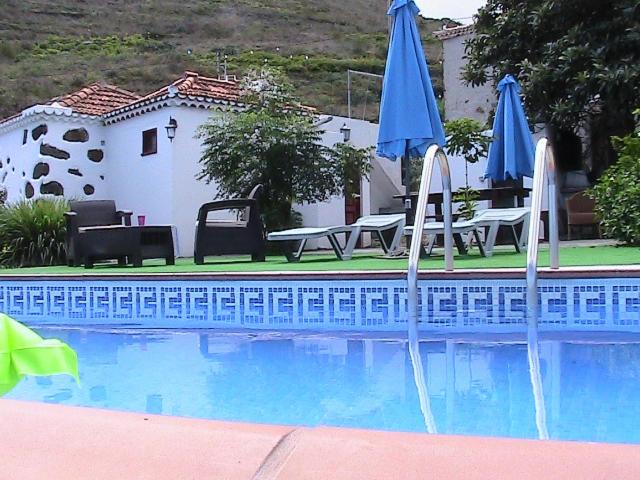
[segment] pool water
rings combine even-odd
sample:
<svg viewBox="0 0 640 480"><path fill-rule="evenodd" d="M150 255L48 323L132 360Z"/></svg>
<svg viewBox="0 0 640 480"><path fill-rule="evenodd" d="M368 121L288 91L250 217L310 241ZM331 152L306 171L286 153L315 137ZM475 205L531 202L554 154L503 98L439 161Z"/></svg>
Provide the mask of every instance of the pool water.
<svg viewBox="0 0 640 480"><path fill-rule="evenodd" d="M252 333L227 333L219 331L100 331L80 329L40 328L41 335L66 341L78 352L81 378L80 387L69 376L27 378L7 397L53 403L222 420L314 426L319 425L425 432L431 416L430 429L441 433L533 438L540 436L525 340L516 336L442 337L420 342L420 353L428 399L428 413L421 406L406 338L373 338L355 335ZM594 335L558 333L540 339L539 354L546 430L553 439L640 443L640 336L627 334L596 341Z"/></svg>

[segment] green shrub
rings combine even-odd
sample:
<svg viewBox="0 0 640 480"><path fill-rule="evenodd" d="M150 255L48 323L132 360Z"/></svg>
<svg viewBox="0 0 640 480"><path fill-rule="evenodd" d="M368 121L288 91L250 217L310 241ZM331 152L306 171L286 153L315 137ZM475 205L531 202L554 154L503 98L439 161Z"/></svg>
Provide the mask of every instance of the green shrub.
<svg viewBox="0 0 640 480"><path fill-rule="evenodd" d="M636 132L623 138L613 137L613 143L618 155L618 161L604 172L594 187L590 190L589 195L596 200L595 212L607 237L617 239L629 245L640 245L640 128L636 128Z"/></svg>
<svg viewBox="0 0 640 480"><path fill-rule="evenodd" d="M67 202L60 199L39 199L37 200L23 200L0 208L0 265L7 267L21 267L64 264L66 258L64 245L65 233L65 225L64 212L68 210Z"/></svg>
<svg viewBox="0 0 640 480"><path fill-rule="evenodd" d="M476 190L469 186L468 171L468 163L476 163L482 158L487 156L491 138L484 134L486 128L482 123L470 118L461 118L450 121L445 124L445 131L448 138L447 140L446 149L450 155L459 155L463 157L465 161L465 186L460 188L454 193L453 201L461 204L457 212L465 219L470 219L474 216L477 206L477 202L479 198L479 194Z"/></svg>
<svg viewBox="0 0 640 480"><path fill-rule="evenodd" d="M91 57L101 55L113 57L127 53L166 50L166 45L149 34L145 35L135 34L126 36L113 35L84 37L51 35L42 41L35 43L32 49L23 55L24 59L34 57L45 58L62 54L72 54L76 56L86 56Z"/></svg>

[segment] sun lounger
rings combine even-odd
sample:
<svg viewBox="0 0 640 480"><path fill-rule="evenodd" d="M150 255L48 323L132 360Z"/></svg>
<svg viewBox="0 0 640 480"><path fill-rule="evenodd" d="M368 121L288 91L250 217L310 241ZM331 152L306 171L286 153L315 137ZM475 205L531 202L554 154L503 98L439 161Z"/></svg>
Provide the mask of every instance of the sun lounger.
<svg viewBox="0 0 640 480"><path fill-rule="evenodd" d="M284 245L284 254L289 262L296 262L300 260L305 247L308 240L327 237L336 255L340 260L344 260L343 251L335 234L344 232L344 227L305 227L276 232L269 233L267 237L268 241L281 241L286 242Z"/></svg>
<svg viewBox="0 0 640 480"><path fill-rule="evenodd" d="M307 227L269 233L267 237L268 241L280 241L285 242L285 255L290 262L299 261L308 240L327 237L337 257L342 260L348 260L352 257L360 235L365 232L371 232L376 234L386 255L391 256L398 253L405 223L405 214L396 214L394 215L376 215L361 217L354 224L340 226L320 227ZM344 248L341 247L336 235L341 233L347 234L347 240Z"/></svg>
<svg viewBox="0 0 640 480"><path fill-rule="evenodd" d="M527 206L517 208L502 208L479 210L471 221L479 227L488 227L489 229L486 235L484 246L488 256L492 255L498 231L500 227L509 227L515 249L519 254L526 245L529 227L530 210ZM522 229L519 239L515 227L522 223Z"/></svg>
<svg viewBox="0 0 640 480"><path fill-rule="evenodd" d="M343 256L347 259L351 257L361 233L368 232L374 233L380 241L382 248L386 256L394 256L398 254L400 250L400 244L402 237L406 218L405 214L390 214L388 215L375 215L365 216L358 219L352 224L346 226L349 233Z"/></svg>
<svg viewBox="0 0 640 480"><path fill-rule="evenodd" d="M500 227L509 226L516 252L520 253L526 245L528 230L530 211L526 206L520 208L507 208L479 210L471 220L453 222L452 226L454 238L460 254L466 254L466 248L462 239L462 235L473 233L481 253L484 256L492 256L497 234ZM425 222L424 233L431 237L425 253L430 254L437 234L444 234L444 224L440 222ZM484 227L489 227L483 244L481 240L478 229ZM404 235L413 235L413 227L409 226L404 229ZM522 231L519 239L515 228L518 224L522 224Z"/></svg>
<svg viewBox="0 0 640 480"><path fill-rule="evenodd" d="M452 232L455 243L459 253L462 255L467 255L467 248L462 236L473 233L482 256L487 256L477 226L471 221L458 221L452 223ZM431 255L437 234L444 234L444 222L425 222L423 232L430 237L425 251L426 255ZM408 226L404 228L404 235L413 236L414 226Z"/></svg>

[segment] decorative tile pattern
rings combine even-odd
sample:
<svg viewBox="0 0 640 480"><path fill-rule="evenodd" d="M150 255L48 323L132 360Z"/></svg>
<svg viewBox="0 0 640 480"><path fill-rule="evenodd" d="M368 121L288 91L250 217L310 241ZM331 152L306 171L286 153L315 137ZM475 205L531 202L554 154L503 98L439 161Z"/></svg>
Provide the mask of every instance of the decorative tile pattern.
<svg viewBox="0 0 640 480"><path fill-rule="evenodd" d="M445 284L444 286L431 286L427 287L426 292L427 297L425 302L422 303L427 305L427 322L434 325L443 326L452 326L456 324L458 316L458 288L452 285L450 286ZM424 318L425 310L424 306L418 311L421 313L420 318Z"/></svg>
<svg viewBox="0 0 640 480"><path fill-rule="evenodd" d="M219 322L233 324L238 323L239 313L238 309L236 307L236 289L232 287L215 286L210 288L211 294L211 317L208 317L214 322Z"/></svg>
<svg viewBox="0 0 640 480"><path fill-rule="evenodd" d="M11 281L0 284L0 311L33 324L101 324L151 327L202 328L240 328L334 330L405 330L407 318L407 290L405 282L396 280L377 281L304 281L288 282L246 281L224 282L194 280L169 282L145 281L128 282L28 281ZM474 330L500 331L521 330L526 323L526 291L524 280L431 281L421 281L419 288L420 328L427 330ZM540 280L538 297L540 312L539 323L542 329L603 330L640 330L640 279L578 279L574 280Z"/></svg>
<svg viewBox="0 0 640 480"><path fill-rule="evenodd" d="M378 326L387 325L390 320L390 314L393 309L393 304L390 302L389 289L384 287L374 286L373 285L358 289L360 292L360 314L358 318L360 319L360 326Z"/></svg>
<svg viewBox="0 0 640 480"><path fill-rule="evenodd" d="M133 310L134 294L135 288L132 286L128 286L114 285L111 289L111 300L112 298L111 307L111 314L112 318L133 320L134 315Z"/></svg>
<svg viewBox="0 0 640 480"><path fill-rule="evenodd" d="M184 287L178 286L173 287L160 287L160 308L162 317L166 319L181 319L184 310L183 299L185 297L183 294Z"/></svg>
<svg viewBox="0 0 640 480"><path fill-rule="evenodd" d="M640 285L637 284L633 285L614 285L612 289L612 306L614 322L618 325L632 325L636 326L640 325Z"/></svg>
<svg viewBox="0 0 640 480"><path fill-rule="evenodd" d="M329 316L328 320L330 324L337 326L352 327L356 325L356 318L357 302L356 287L350 286L335 287L331 286L328 288L329 308Z"/></svg>
<svg viewBox="0 0 640 480"><path fill-rule="evenodd" d="M106 286L89 286L89 304L90 308L89 310L91 318L108 318L110 313L109 288Z"/></svg>
<svg viewBox="0 0 640 480"><path fill-rule="evenodd" d="M463 324L468 326L477 325L484 325L490 322L494 314L494 309L493 298L494 294L493 289L489 286L481 285L483 286L462 286L462 302L464 309Z"/></svg>
<svg viewBox="0 0 640 480"><path fill-rule="evenodd" d="M138 286L134 288L135 294L135 302L137 309L137 317L141 319L155 318L159 315L157 287L153 286L152 287Z"/></svg>
<svg viewBox="0 0 640 480"><path fill-rule="evenodd" d="M262 287L239 286L240 296L240 316L242 324L253 325L260 325L264 323L265 319L265 293Z"/></svg>
<svg viewBox="0 0 640 480"><path fill-rule="evenodd" d="M268 287L268 315L269 323L273 325L285 326L294 324L295 312L295 302L294 289L291 287Z"/></svg>
<svg viewBox="0 0 640 480"><path fill-rule="evenodd" d="M573 292L573 321L577 324L600 325L606 323L606 294L604 285L577 285L572 288Z"/></svg>
<svg viewBox="0 0 640 480"><path fill-rule="evenodd" d="M313 326L322 324L327 316L328 309L326 308L325 297L325 292L324 288L312 286L301 286L296 288L298 301L297 305L298 311L298 322L302 325L306 325Z"/></svg>
<svg viewBox="0 0 640 480"><path fill-rule="evenodd" d="M207 320L209 317L209 292L207 287L203 286L185 287L186 318L192 320Z"/></svg>
<svg viewBox="0 0 640 480"><path fill-rule="evenodd" d="M502 286L498 287L498 309L499 313L497 317L498 323L505 324L526 324L526 287L523 281L521 286Z"/></svg>
<svg viewBox="0 0 640 480"><path fill-rule="evenodd" d="M568 295L566 286L558 284L552 284L539 287L539 295L540 315L546 323L558 325L567 325L570 309L568 303Z"/></svg>

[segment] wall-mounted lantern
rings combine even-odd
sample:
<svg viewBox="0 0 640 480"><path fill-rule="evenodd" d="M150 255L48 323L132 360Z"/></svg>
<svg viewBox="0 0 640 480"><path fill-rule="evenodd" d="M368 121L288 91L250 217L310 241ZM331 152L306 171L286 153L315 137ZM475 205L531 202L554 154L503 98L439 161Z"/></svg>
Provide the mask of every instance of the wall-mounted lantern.
<svg viewBox="0 0 640 480"><path fill-rule="evenodd" d="M341 126L340 131L343 136L343 142L345 143L349 142L351 134L351 130L347 125L345 122L342 127Z"/></svg>
<svg viewBox="0 0 640 480"><path fill-rule="evenodd" d="M174 118L170 117L168 124L165 127L167 134L168 139L172 142L175 137L178 124L176 120Z"/></svg>

